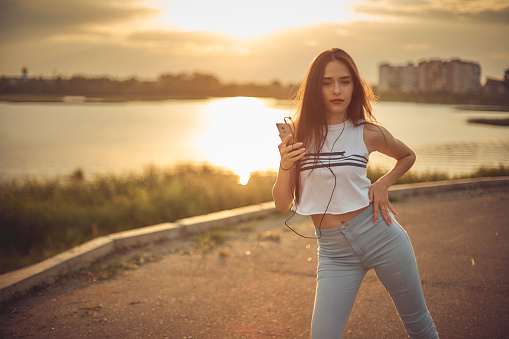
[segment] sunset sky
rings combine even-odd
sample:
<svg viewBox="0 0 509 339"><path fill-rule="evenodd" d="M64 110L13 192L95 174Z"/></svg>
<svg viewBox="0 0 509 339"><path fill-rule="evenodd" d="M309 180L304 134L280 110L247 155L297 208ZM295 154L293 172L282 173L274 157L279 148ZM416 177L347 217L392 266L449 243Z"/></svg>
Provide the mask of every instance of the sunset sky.
<svg viewBox="0 0 509 339"><path fill-rule="evenodd" d="M509 0L497 0L284 0L57 0L0 0L0 75L18 75L23 66L27 65L31 76L70 76L74 74L105 75L122 79L135 75L141 79L155 79L159 74L201 71L215 75L222 81L246 81L268 82L276 79L286 82L298 82L314 57L323 50L333 47L343 48L353 56L365 77L372 83L378 83L378 65L384 61L394 64L418 63L421 59L457 57L481 63L483 81L486 76L500 77L509 65Z"/></svg>

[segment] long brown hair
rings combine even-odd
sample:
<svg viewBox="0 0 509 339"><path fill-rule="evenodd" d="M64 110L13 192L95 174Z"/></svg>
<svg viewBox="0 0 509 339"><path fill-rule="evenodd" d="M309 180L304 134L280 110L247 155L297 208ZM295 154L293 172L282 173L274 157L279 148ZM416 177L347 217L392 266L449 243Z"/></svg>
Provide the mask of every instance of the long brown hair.
<svg viewBox="0 0 509 339"><path fill-rule="evenodd" d="M362 79L355 63L351 56L343 50L338 48L334 48L320 53L311 64L301 84L296 98L298 105L295 115L296 127L296 140L303 142L307 150L312 144L315 149L310 151L317 153L323 145L326 139L328 131L326 110L322 95L322 88L321 88L325 67L330 61L337 60L343 62L348 68L351 74L353 80L354 88L351 101L347 109L347 119L351 120L356 126L366 123L376 123L376 120L372 113L371 101L375 101L375 97L370 85ZM295 203L298 203L300 199L300 183L299 166L297 166L297 174L295 192Z"/></svg>

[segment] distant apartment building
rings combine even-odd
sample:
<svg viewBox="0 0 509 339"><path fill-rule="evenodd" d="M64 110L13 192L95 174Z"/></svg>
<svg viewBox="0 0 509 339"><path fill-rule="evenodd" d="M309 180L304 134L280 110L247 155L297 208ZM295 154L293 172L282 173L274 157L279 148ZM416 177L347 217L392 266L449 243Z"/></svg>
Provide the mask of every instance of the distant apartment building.
<svg viewBox="0 0 509 339"><path fill-rule="evenodd" d="M418 67L416 67L411 63L405 66L392 66L386 63L380 65L380 77L379 88L382 90L396 90L406 92L416 92L418 88Z"/></svg>
<svg viewBox="0 0 509 339"><path fill-rule="evenodd" d="M393 66L387 63L380 64L380 76L379 89L383 91L392 90L406 92L436 92L440 91L444 92L461 93L475 92L481 90L480 77L481 72L479 63L463 61L459 59L453 59L446 61L438 59L420 61L419 65L414 67L413 63L409 63L405 66Z"/></svg>
<svg viewBox="0 0 509 339"><path fill-rule="evenodd" d="M508 93L509 91L509 69L508 67L505 71L503 78L501 78L487 77L486 82L484 86L484 93L501 94Z"/></svg>
<svg viewBox="0 0 509 339"><path fill-rule="evenodd" d="M504 81L495 78L489 77L488 77L484 86L484 92L488 93L499 94L505 93L507 90Z"/></svg>

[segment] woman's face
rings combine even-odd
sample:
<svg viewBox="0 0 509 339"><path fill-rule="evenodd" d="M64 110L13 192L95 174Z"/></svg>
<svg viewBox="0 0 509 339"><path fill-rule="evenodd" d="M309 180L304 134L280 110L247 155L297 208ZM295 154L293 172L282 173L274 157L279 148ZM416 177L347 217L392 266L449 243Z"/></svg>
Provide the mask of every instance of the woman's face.
<svg viewBox="0 0 509 339"><path fill-rule="evenodd" d="M354 83L353 78L346 64L337 60L333 60L326 64L322 81L322 99L327 111L327 120L328 124L336 124L344 122L346 119L346 112L352 98Z"/></svg>

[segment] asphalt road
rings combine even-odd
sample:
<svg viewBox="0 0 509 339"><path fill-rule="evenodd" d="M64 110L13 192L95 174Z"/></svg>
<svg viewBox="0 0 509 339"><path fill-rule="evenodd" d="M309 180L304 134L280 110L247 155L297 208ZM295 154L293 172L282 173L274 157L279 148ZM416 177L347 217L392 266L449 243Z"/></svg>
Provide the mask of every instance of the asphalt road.
<svg viewBox="0 0 509 339"><path fill-rule="evenodd" d="M49 287L0 308L0 338L290 338L309 337L310 325L316 281L316 240L303 239L284 228L285 216L280 215L238 226L234 231L223 230L205 237L155 244L149 247L128 251L106 258L92 267ZM427 304L441 338L509 338L508 310L509 303L509 191L488 192L477 190L414 198L393 203L399 213L398 220L410 235L416 255ZM388 294L371 270L364 280L345 331L345 338L403 338L407 337ZM312 235L309 220L295 217L290 222L298 231Z"/></svg>

